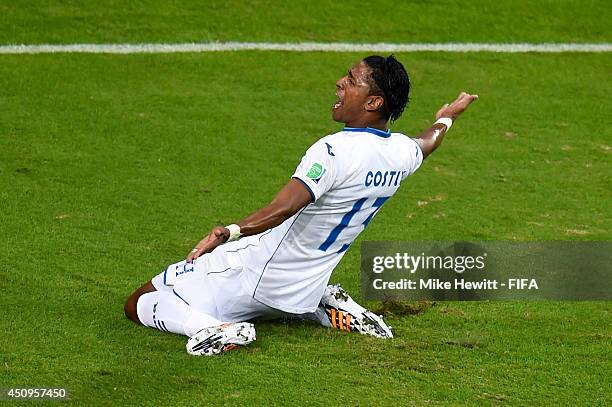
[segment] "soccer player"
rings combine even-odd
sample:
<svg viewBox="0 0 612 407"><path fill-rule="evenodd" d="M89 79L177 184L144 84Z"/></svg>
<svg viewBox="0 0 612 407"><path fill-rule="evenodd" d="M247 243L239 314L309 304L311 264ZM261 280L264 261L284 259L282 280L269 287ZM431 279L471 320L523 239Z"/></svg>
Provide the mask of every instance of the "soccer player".
<svg viewBox="0 0 612 407"><path fill-rule="evenodd" d="M197 355L214 355L255 341L255 328L249 321L255 318L274 318L289 316L316 320L324 325L381 337L392 337L391 331L380 318L357 304L338 286L327 286L331 273L353 241L366 227L381 207L398 189L403 181L420 167L422 161L438 147L454 121L478 96L462 92L453 103L444 105L436 114L436 122L415 139L389 131L389 124L400 117L408 101L410 86L409 77L403 66L395 57L369 56L353 66L336 83L336 101L332 107L332 119L345 125L341 131L321 138L308 149L290 180L278 193L271 203L235 224L214 227L181 262L173 264L133 293L125 303L125 315L135 322L152 328L188 336L187 352Z"/></svg>

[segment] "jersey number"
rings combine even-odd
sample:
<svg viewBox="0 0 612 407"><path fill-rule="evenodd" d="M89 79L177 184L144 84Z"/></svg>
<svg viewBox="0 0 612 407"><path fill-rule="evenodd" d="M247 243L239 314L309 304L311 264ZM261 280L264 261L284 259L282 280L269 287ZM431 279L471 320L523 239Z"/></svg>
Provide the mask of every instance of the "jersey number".
<svg viewBox="0 0 612 407"><path fill-rule="evenodd" d="M341 232L348 226L355 214L360 211L367 198L362 198L355 202L355 203L350 211L343 216L339 224L333 228L325 241L319 246L319 250L327 251L330 247L338 238ZM365 228L380 208L390 197L380 197L375 200L373 204L369 209L373 209L371 212L362 224L364 228ZM337 253L341 253L347 250L351 243L345 243Z"/></svg>

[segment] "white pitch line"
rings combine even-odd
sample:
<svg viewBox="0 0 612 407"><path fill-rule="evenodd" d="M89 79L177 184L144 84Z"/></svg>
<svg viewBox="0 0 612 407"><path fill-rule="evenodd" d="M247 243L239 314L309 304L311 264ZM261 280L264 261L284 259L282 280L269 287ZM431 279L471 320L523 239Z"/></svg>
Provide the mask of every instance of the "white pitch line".
<svg viewBox="0 0 612 407"><path fill-rule="evenodd" d="M529 53L566 53L570 52L585 53L603 53L612 52L612 43L471 43L407 43L403 44L383 43L345 43L341 42L329 43L308 42L290 43L246 42L209 42L207 43L174 43L122 44L77 44L55 45L50 44L32 45L0 45L0 54L31 54L64 53L123 54L150 53L190 53L255 50L261 51L310 52L463 52Z"/></svg>

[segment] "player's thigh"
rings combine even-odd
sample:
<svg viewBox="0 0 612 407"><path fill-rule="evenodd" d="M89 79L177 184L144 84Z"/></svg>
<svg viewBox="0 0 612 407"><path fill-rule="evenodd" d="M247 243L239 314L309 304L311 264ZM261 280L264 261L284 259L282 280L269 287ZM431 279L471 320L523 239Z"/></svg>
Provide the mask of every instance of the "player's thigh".
<svg viewBox="0 0 612 407"><path fill-rule="evenodd" d="M264 304L254 299L253 294L252 284L247 282L249 272L247 268L239 267L221 273L209 276L209 280L214 289L214 295L219 319L228 322L234 322L247 321L255 319L276 319L286 316L287 314Z"/></svg>
<svg viewBox="0 0 612 407"><path fill-rule="evenodd" d="M172 292L189 305L209 315L217 317L217 293L220 285L232 283L233 277L241 267L241 259L233 250L227 250L233 248L229 243L219 247L215 250L200 257L193 262L189 263L183 260L168 266L164 271L153 278L152 283L157 290ZM214 278L221 275L225 278Z"/></svg>

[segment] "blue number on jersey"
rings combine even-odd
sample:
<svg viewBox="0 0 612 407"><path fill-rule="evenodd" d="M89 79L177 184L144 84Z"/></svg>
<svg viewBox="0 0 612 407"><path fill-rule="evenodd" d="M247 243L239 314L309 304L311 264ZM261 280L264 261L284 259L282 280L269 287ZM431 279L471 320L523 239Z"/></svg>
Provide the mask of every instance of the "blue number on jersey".
<svg viewBox="0 0 612 407"><path fill-rule="evenodd" d="M360 211L367 198L362 198L357 200L350 211L343 216L340 222L330 233L326 240L319 246L319 250L327 251L332 244L336 241L342 230L346 228L356 213ZM390 197L379 197L374 202L371 208L375 208L374 209L365 220L362 224L365 228L380 208ZM341 253L347 250L351 243L348 243L343 245L341 249L336 253Z"/></svg>

